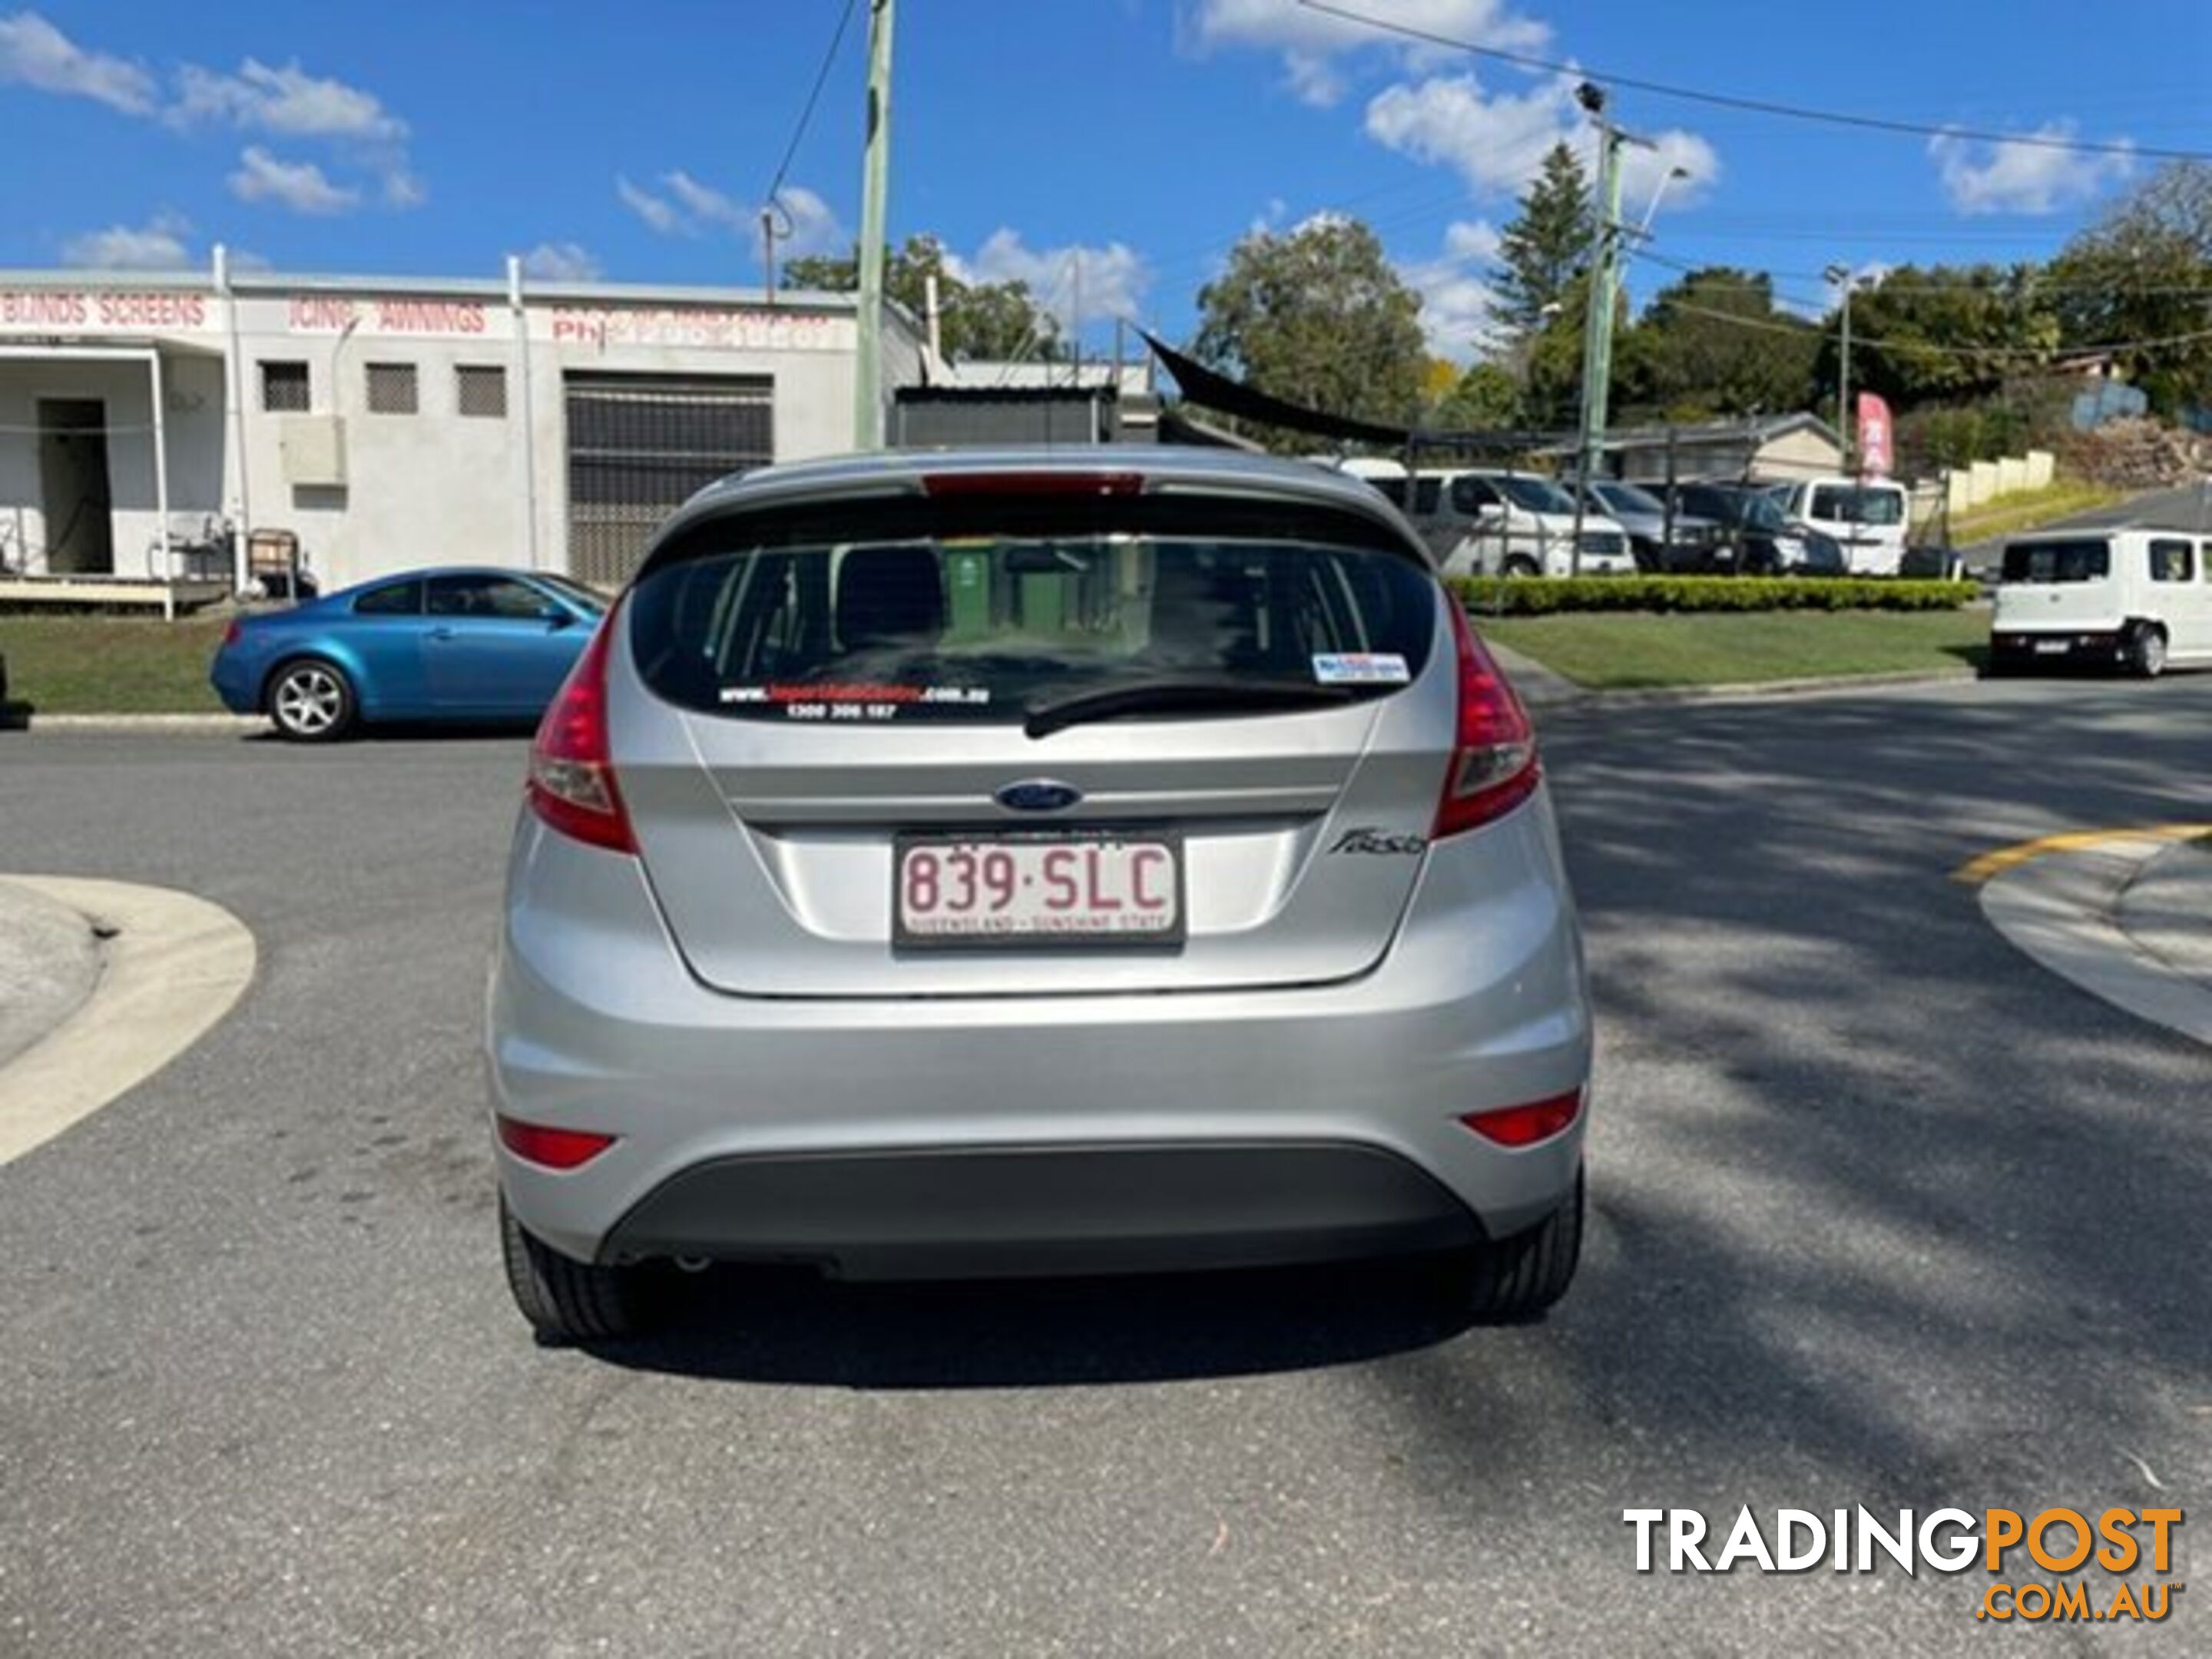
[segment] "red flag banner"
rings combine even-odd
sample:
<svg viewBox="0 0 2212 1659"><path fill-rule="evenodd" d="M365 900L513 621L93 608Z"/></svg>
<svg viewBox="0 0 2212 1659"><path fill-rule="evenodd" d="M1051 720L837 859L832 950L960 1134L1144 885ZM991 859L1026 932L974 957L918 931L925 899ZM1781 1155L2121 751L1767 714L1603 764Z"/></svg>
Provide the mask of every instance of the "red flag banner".
<svg viewBox="0 0 2212 1659"><path fill-rule="evenodd" d="M1857 447L1860 472L1869 477L1886 477L1892 471L1893 462L1893 424L1891 412L1884 398L1877 394L1863 392L1856 396Z"/></svg>

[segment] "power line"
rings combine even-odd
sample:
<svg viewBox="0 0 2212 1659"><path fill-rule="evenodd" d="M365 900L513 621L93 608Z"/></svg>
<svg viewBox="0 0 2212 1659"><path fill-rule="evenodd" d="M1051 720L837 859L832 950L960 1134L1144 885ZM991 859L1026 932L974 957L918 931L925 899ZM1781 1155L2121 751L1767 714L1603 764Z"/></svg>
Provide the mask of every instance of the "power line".
<svg viewBox="0 0 2212 1659"><path fill-rule="evenodd" d="M2049 347L1949 346L1916 341L1902 341L1852 334L1854 346L1910 354L1968 358L2081 356L2143 352L2212 339L2212 328L2151 339ZM1749 317L1671 298L1667 303L1669 309L1764 331L1786 334L1802 339L1809 332L1824 337L1831 331L1822 325L1808 321L1794 324L1767 319Z"/></svg>
<svg viewBox="0 0 2212 1659"><path fill-rule="evenodd" d="M2045 134L2008 133L1821 109L1674 85L1596 70L1478 44L1375 16L1322 0L1297 0L1302 7L1382 32L1525 68L1577 76L1658 96L1744 112L1859 129L2092 154L2111 154L2161 160L2212 161L2212 152L2058 137Z"/></svg>
<svg viewBox="0 0 2212 1659"><path fill-rule="evenodd" d="M1886 295L1983 295L2001 298L2014 290L2023 297L2081 294L2212 299L2212 286L2128 286L2120 289L2107 283L2053 283L2031 270L2023 276L2016 290L2009 289L2002 274L1996 282L1884 275L1868 286ZM1673 258L1646 248L1636 250L1636 258L1700 278L1714 286L1731 286L1746 289L1765 289L1779 296L1814 304L1829 304L1826 298L1790 293L1778 283L1760 283L1755 276L1732 276L1711 266ZM1826 271L1763 270L1769 278L1787 277L1815 283L1826 282Z"/></svg>
<svg viewBox="0 0 2212 1659"><path fill-rule="evenodd" d="M809 94L763 201L780 209L779 193L809 126L855 8L856 0L846 0Z"/></svg>

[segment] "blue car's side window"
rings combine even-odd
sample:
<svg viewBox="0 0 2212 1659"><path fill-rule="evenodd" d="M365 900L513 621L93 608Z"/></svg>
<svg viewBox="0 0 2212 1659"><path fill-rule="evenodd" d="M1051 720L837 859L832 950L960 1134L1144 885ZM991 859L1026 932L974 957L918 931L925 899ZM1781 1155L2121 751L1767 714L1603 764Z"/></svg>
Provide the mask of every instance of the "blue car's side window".
<svg viewBox="0 0 2212 1659"><path fill-rule="evenodd" d="M354 599L351 609L356 616L419 616L423 609L423 584L419 579L390 584L367 591Z"/></svg>

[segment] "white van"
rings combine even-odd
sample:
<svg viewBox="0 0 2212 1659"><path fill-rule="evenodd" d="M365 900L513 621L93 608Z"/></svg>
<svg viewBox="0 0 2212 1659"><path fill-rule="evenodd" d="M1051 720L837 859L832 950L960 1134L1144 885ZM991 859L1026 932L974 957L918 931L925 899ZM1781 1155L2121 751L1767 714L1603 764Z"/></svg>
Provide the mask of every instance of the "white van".
<svg viewBox="0 0 2212 1659"><path fill-rule="evenodd" d="M1841 547L1848 570L1851 574L1893 575L1899 573L1906 544L1909 499L1904 486L1881 479L1860 480L1838 475L1804 480L1775 487L1773 493L1787 518L1832 538Z"/></svg>
<svg viewBox="0 0 2212 1659"><path fill-rule="evenodd" d="M1994 672L2072 660L2123 667L2148 678L2171 664L2212 664L2212 538L2148 527L2047 534L2009 542L2003 553L1992 616L1990 662Z"/></svg>

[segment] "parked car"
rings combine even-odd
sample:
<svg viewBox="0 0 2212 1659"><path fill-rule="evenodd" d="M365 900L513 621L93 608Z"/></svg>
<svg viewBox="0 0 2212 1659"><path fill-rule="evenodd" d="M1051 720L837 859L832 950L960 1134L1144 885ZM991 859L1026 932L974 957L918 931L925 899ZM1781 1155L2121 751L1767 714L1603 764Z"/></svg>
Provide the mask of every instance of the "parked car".
<svg viewBox="0 0 2212 1659"><path fill-rule="evenodd" d="M1898 575L1906 548L1909 498L1903 486L1892 482L1832 476L1776 485L1777 500L1784 517L1833 538L1841 547L1850 574Z"/></svg>
<svg viewBox="0 0 2212 1659"><path fill-rule="evenodd" d="M287 610L242 615L231 623L210 664L210 680L226 707L239 714L266 713L280 737L301 742L335 741L370 721L533 720L542 714L607 605L605 597L562 576L502 568L451 568L409 572L360 585Z"/></svg>
<svg viewBox="0 0 2212 1659"><path fill-rule="evenodd" d="M1757 485L1728 481L1705 481L1677 484L1674 497L1677 511L1715 520L1723 526L1723 537L1731 553L1719 561L1719 568L1749 575L1842 575L1846 570L1840 547L1832 538L1787 520L1769 494Z"/></svg>
<svg viewBox="0 0 2212 1659"><path fill-rule="evenodd" d="M1677 513L1670 523L1665 500L1635 483L1614 480L1595 480L1585 494L1589 506L1624 527L1638 569L1647 573L1675 574L1733 568L1734 549L1719 522L1692 514Z"/></svg>
<svg viewBox="0 0 2212 1659"><path fill-rule="evenodd" d="M1991 618L1990 664L1996 672L2069 662L2122 668L2153 678L2170 665L2212 664L2212 540L2162 529L2122 528L2106 531L2057 533L2008 542L2002 555Z"/></svg>
<svg viewBox="0 0 2212 1659"><path fill-rule="evenodd" d="M506 1267L520 1311L549 1340L612 1337L650 1320L666 1265L725 1260L811 1264L855 1279L1188 1268L1431 1252L1479 1316L1524 1318L1565 1291L1577 1254L1591 1027L1573 912L1530 722L1403 520L1365 484L1294 461L1170 447L1076 447L855 458L764 469L702 492L666 525L540 726L513 855L488 1010L489 1063Z"/></svg>

